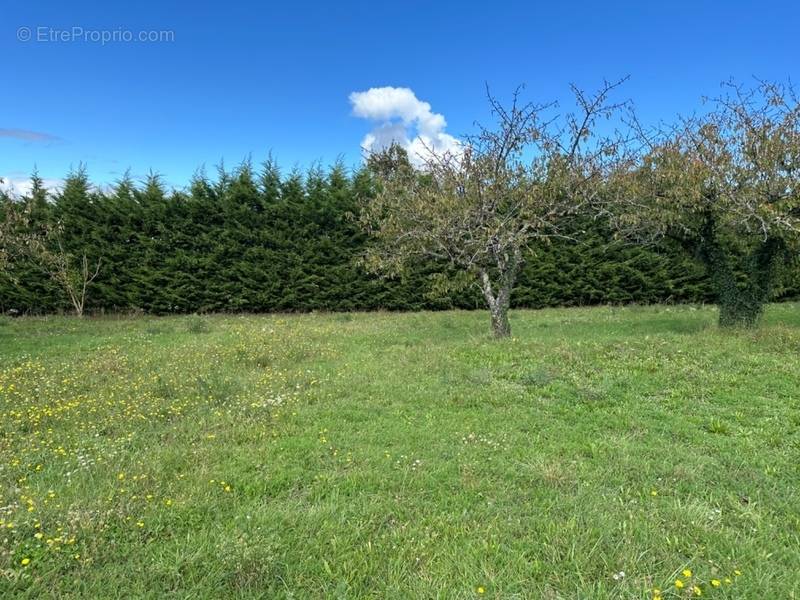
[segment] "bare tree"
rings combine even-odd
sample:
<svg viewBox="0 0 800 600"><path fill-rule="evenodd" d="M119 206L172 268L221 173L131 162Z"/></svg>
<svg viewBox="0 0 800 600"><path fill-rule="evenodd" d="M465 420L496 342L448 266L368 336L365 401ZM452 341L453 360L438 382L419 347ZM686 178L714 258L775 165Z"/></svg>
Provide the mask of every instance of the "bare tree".
<svg viewBox="0 0 800 600"><path fill-rule="evenodd" d="M710 100L710 110L703 114L681 119L676 126L647 131L634 120L643 148L638 160L627 165L610 180L616 197L615 224L628 236L645 241L668 237L678 240L704 263L717 296L720 309L719 322L721 326L751 326L756 324L768 299L780 265L796 249L800 236L800 103L791 87L764 82L748 88L731 82L725 84L723 96Z"/></svg>
<svg viewBox="0 0 800 600"><path fill-rule="evenodd" d="M598 135L597 120L610 117L623 105L609 103L609 95L622 82L606 83L594 94L587 94L573 86L577 109L574 113L552 116L556 104L521 103L519 88L514 94L510 106L504 106L486 90L496 125L490 128L478 125L478 134L463 139L459 152L439 154L431 148L420 159L425 163L422 169L413 168L403 150L395 146L368 158L368 164L378 181L378 194L364 205L361 220L376 241L369 251L365 263L374 270L395 275L417 259L433 259L453 266L459 275L446 281L449 287L470 284L478 285L490 311L492 332L497 338L510 335L508 312L515 280L534 243L562 235L559 224L564 217L594 203L622 145L617 135Z"/></svg>
<svg viewBox="0 0 800 600"><path fill-rule="evenodd" d="M100 273L101 259L91 263L86 254L76 256L65 249L60 236L60 227L56 226L50 229L45 237L34 236L27 240L29 251L39 265L49 276L55 282L59 285L69 298L75 310L77 316L83 317L88 288Z"/></svg>
<svg viewBox="0 0 800 600"><path fill-rule="evenodd" d="M34 224L35 220L31 218L31 206L29 202L19 201L4 196L0 197L2 210L0 217L0 267L4 268L9 262L20 259L29 259L61 288L69 299L77 315L83 316L89 287L99 274L102 260L90 261L85 253L76 254L67 250L63 242L63 228L59 222L54 224L43 222ZM36 189L37 177L33 182Z"/></svg>

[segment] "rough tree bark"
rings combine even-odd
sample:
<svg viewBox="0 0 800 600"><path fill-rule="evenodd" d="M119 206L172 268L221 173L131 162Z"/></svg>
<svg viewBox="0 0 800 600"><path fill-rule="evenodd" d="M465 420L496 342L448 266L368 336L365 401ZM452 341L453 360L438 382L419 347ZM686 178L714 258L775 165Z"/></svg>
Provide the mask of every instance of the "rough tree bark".
<svg viewBox="0 0 800 600"><path fill-rule="evenodd" d="M487 272L483 270L480 273L480 286L490 311L492 334L497 338L509 337L511 332L508 316L511 289L508 287L502 287L495 291L490 278Z"/></svg>
<svg viewBox="0 0 800 600"><path fill-rule="evenodd" d="M511 295L522 259L520 249L516 249L510 258L502 254L497 257L498 270L499 274L497 284L493 284L489 274L484 268L479 271L479 283L490 312L492 332L495 338L502 338L511 336L511 329L508 316Z"/></svg>

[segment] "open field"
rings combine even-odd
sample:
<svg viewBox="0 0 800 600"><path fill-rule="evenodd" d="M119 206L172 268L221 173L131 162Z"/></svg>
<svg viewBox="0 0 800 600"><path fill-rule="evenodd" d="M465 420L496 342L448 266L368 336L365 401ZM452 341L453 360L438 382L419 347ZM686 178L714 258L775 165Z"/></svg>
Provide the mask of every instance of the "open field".
<svg viewBox="0 0 800 600"><path fill-rule="evenodd" d="M705 598L796 598L800 592L800 305L771 305L762 328L751 332L719 332L711 308L603 308L512 312L513 340L491 341L485 312L74 319L66 318L0 320L0 597L183 598L261 597L422 598L654 598L691 597L695 585Z"/></svg>

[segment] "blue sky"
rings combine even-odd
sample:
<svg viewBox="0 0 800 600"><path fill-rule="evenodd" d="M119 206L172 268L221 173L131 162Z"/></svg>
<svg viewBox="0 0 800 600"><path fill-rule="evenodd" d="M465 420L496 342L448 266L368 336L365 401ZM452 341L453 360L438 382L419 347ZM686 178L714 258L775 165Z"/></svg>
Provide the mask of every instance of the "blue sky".
<svg viewBox="0 0 800 600"><path fill-rule="evenodd" d="M570 81L591 89L604 78L632 77L619 96L633 98L644 119L651 120L693 110L702 94L714 94L726 78L800 79L799 8L795 2L641 2L395 2L170 2L100 3L7 0L3 3L0 40L4 84L0 99L0 177L16 181L37 166L43 177L56 180L81 161L87 165L94 182L113 182L128 166L136 177L153 168L174 186L184 186L195 169L204 164L211 170L221 159L233 166L249 155L260 162L271 150L284 169L319 161L326 165L341 156L349 166L359 163L361 140L385 119L407 116L402 112L360 111L376 120L355 116L350 94L386 85L410 89L424 118L408 121L411 127L445 118L437 134L458 135L469 132L475 119L486 119L485 82L502 97L522 82L530 99L566 99ZM160 42L91 41L103 32L167 31L173 39ZM75 28L83 28L71 42L52 39ZM32 39L19 41L20 27L27 27Z"/></svg>

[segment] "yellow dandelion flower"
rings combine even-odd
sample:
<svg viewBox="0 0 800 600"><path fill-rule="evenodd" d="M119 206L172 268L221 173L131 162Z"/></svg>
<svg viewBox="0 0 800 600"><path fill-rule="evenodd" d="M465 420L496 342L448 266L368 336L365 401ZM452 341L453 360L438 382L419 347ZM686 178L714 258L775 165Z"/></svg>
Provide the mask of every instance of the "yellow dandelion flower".
<svg viewBox="0 0 800 600"><path fill-rule="evenodd" d="M674 584L677 589L680 589L684 588L684 584L682 580L678 579L677 579Z"/></svg>
<svg viewBox="0 0 800 600"><path fill-rule="evenodd" d="M702 591L700 587L696 586L693 586L692 590L695 596L700 596L702 595Z"/></svg>
<svg viewBox="0 0 800 600"><path fill-rule="evenodd" d="M724 579L724 583L729 584L733 583L732 582L731 578L727 577Z"/></svg>
<svg viewBox="0 0 800 600"><path fill-rule="evenodd" d="M34 534L34 537L37 539L41 539L43 538L43 534L42 532L38 532Z"/></svg>
<svg viewBox="0 0 800 600"><path fill-rule="evenodd" d="M692 576L692 572L690 569L686 569L682 571L683 576L687 578L691 577Z"/></svg>
<svg viewBox="0 0 800 600"><path fill-rule="evenodd" d="M30 558L29 558L26 557L21 560L21 565L23 566L27 566L30 562Z"/></svg>
<svg viewBox="0 0 800 600"><path fill-rule="evenodd" d="M739 571L738 569L734 571L734 575L738 577L739 576L742 574L740 570Z"/></svg>
<svg viewBox="0 0 800 600"><path fill-rule="evenodd" d="M658 495L658 491L656 490L651 490L650 494L654 497Z"/></svg>
<svg viewBox="0 0 800 600"><path fill-rule="evenodd" d="M478 586L476 591L477 591L478 594L484 594L485 592L485 588L481 586Z"/></svg>
<svg viewBox="0 0 800 600"><path fill-rule="evenodd" d="M721 585L721 581L717 579L712 579L710 582L713 587L718 587Z"/></svg>

